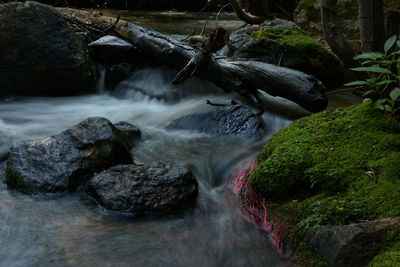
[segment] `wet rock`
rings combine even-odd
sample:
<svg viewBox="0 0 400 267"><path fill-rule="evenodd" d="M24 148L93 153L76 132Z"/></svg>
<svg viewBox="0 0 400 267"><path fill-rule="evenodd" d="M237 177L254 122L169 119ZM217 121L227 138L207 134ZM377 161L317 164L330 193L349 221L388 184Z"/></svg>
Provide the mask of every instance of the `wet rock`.
<svg viewBox="0 0 400 267"><path fill-rule="evenodd" d="M264 132L264 124L262 118L254 110L247 106L239 105L233 105L235 106L221 107L216 107L214 111L206 113L198 113L189 115L176 119L167 126L166 129L187 130L196 131L217 136L235 136L251 138L259 138Z"/></svg>
<svg viewBox="0 0 400 267"><path fill-rule="evenodd" d="M88 56L86 47L82 44L81 40L70 27L59 12L52 7L34 2L29 1L22 3L16 2L0 5L0 16L1 20L0 27L0 94L45 95L57 96L62 95L73 95L91 92L95 92L96 78L96 69L94 63Z"/></svg>
<svg viewBox="0 0 400 267"><path fill-rule="evenodd" d="M120 131L107 119L99 117L93 117L83 121L71 128L57 135L38 140L15 145L10 148L6 171L6 181L9 187L26 193L53 193L76 189L80 185L85 182L97 172L101 171L117 164L127 164L133 161L124 137Z"/></svg>
<svg viewBox="0 0 400 267"><path fill-rule="evenodd" d="M128 63L124 62L125 63L120 63L111 65L106 67L106 72L105 77L106 87L110 89L114 89L117 85L120 82L126 79L134 72L135 68L135 67L132 63Z"/></svg>
<svg viewBox="0 0 400 267"><path fill-rule="evenodd" d="M385 230L400 226L400 217L388 218L375 221L349 225L333 226L321 226L309 231L307 234L307 240L314 249L333 266L366 266L371 259L379 252L383 245L385 234Z"/></svg>
<svg viewBox="0 0 400 267"><path fill-rule="evenodd" d="M107 35L89 44L89 47L93 52L96 59L104 63L110 64L115 63L126 62L130 60L128 59L133 59L133 52L135 48L132 44L115 36Z"/></svg>
<svg viewBox="0 0 400 267"><path fill-rule="evenodd" d="M129 147L133 147L133 144L141 137L141 133L140 129L133 125L127 122L122 121L115 124L114 124L117 129L120 130L125 137Z"/></svg>
<svg viewBox="0 0 400 267"><path fill-rule="evenodd" d="M198 192L198 183L189 169L182 167L175 167L159 163L151 165L119 165L104 171L90 180L88 190L91 195L98 201L98 203L108 209L113 210L132 213L163 212L174 212L190 205L194 203Z"/></svg>
<svg viewBox="0 0 400 267"><path fill-rule="evenodd" d="M260 25L247 25L233 32L230 36L229 45L230 55L234 57L245 58L262 61L264 62L294 69L316 76L320 80L329 84L337 84L342 82L340 80L343 73L343 66L337 58L317 42L303 32L292 22L279 19L264 22Z"/></svg>

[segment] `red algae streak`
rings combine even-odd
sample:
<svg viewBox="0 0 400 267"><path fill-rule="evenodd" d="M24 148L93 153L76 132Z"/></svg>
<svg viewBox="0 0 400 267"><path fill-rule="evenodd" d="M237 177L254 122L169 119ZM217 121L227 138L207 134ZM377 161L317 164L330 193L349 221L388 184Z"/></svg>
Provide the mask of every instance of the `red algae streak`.
<svg viewBox="0 0 400 267"><path fill-rule="evenodd" d="M249 181L249 177L253 169L256 167L257 163L256 158L252 157L244 160L238 163L234 169L230 181L233 186L233 190L237 198L240 200L241 204L240 211L243 218L247 221L259 227L270 235L278 252L282 255L284 254L286 248L283 242L282 234L285 230L285 227L279 225L268 218L268 206L264 198L254 190Z"/></svg>

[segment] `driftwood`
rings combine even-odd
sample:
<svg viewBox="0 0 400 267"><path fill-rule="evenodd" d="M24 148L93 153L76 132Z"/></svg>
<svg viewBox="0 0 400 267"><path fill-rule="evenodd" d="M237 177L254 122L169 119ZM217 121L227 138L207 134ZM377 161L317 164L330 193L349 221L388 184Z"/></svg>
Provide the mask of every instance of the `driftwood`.
<svg viewBox="0 0 400 267"><path fill-rule="evenodd" d="M298 104L309 111L316 112L320 111L326 108L327 104L327 100L323 92L325 86L313 76L294 70L260 62L229 58L212 54L207 60L198 66L195 74L210 81L225 90L229 92L235 91L249 98L256 98L257 89L262 90L273 96L279 96L290 100ZM198 50L184 43L172 38L167 35L120 20L113 28L114 33L128 41L138 48L139 51L149 57L155 57L178 69L182 69L189 62L199 53ZM77 20L93 28L106 29L112 25L114 20L109 17L102 16L96 13L66 8L60 8L59 11L64 14L66 18Z"/></svg>

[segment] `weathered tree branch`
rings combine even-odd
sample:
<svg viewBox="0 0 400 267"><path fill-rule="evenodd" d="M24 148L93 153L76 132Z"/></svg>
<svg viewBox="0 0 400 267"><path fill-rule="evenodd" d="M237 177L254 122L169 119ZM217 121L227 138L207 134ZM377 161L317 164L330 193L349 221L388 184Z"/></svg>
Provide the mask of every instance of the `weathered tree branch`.
<svg viewBox="0 0 400 267"><path fill-rule="evenodd" d="M235 91L249 98L257 93L257 89L262 90L273 96L279 96L293 101L309 111L316 112L325 109L327 104L327 100L323 92L325 86L313 76L298 71L261 62L252 61L241 59L233 59L213 54L210 54L208 60L200 64L196 73L197 75L210 81L229 92ZM114 27L113 31L137 47L139 51L148 58L155 58L176 68L180 69L186 65L198 52L198 50L186 44L172 38L167 35L121 20ZM92 27L107 28L109 25L110 18L102 16L92 16L94 14L86 11L63 8L65 9L58 9L68 17L72 16L82 21L82 23L88 23Z"/></svg>

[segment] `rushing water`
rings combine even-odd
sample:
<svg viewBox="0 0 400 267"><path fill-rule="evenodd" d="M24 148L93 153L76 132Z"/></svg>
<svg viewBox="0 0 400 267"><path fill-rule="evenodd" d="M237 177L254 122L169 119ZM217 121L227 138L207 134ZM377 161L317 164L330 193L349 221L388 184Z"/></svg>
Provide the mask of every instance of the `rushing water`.
<svg viewBox="0 0 400 267"><path fill-rule="evenodd" d="M52 198L27 196L8 189L0 178L0 266L224 266L293 266L292 259L277 252L269 235L242 218L239 201L235 197L229 179L233 168L240 162L254 157L273 133L287 125L292 121L270 113L263 114L267 129L263 140L257 142L245 139L224 137L218 138L191 132L168 132L163 128L174 119L194 112L205 111L212 108L205 104L207 99L217 103L229 103L232 98L239 99L237 95L227 95L206 81L194 78L178 86L172 86L170 82L176 71L164 67L143 69L136 72L112 93L104 92L104 79L99 80L99 94L76 97L52 98L31 98L21 97L2 99L0 103L0 162L11 144L44 137L58 133L91 116L104 116L113 122L126 121L133 123L142 130L142 140L132 150L135 162L153 163L157 161L191 166L199 183L199 195L195 208L174 215L161 217L140 217L107 211L96 204L82 192ZM209 20L205 31L215 28L215 14L198 18L186 13L137 13L133 18L131 13L124 13L123 18L169 33L191 34L194 29L201 30L205 20ZM222 15L217 22L231 29L243 24L230 15Z"/></svg>
<svg viewBox="0 0 400 267"><path fill-rule="evenodd" d="M7 189L5 183L0 183L0 266L291 266L291 260L278 254L268 235L245 221L241 216L238 202L234 196L229 181L230 170L240 161L255 156L265 141L275 132L291 122L272 114L263 115L269 130L263 141L257 142L235 138L217 138L190 132L168 132L163 129L171 120L190 113L210 109L205 103L206 98L218 103L224 103L239 96L219 94L217 88L210 86L207 82L195 79L181 86L177 90L186 92L165 101L147 96L142 92L146 89L163 95L172 88L166 81L174 72L161 68L143 70L121 84L116 92L76 97L56 98L19 98L3 100L0 106L0 150L6 150L13 143L44 137L61 131L90 116L105 116L113 122L124 120L135 124L142 130L143 139L132 151L135 161L148 163L159 161L191 166L199 182L199 196L195 208L172 216L144 218L109 212L98 206L82 192L51 199L27 196Z"/></svg>

